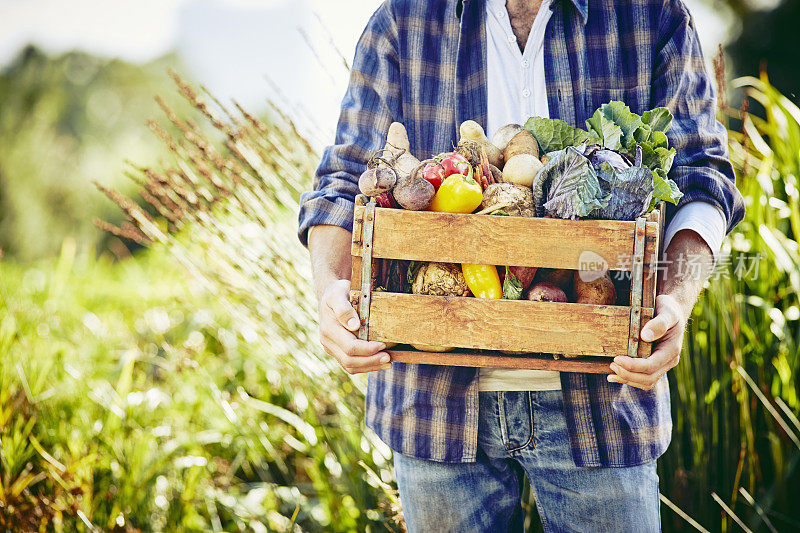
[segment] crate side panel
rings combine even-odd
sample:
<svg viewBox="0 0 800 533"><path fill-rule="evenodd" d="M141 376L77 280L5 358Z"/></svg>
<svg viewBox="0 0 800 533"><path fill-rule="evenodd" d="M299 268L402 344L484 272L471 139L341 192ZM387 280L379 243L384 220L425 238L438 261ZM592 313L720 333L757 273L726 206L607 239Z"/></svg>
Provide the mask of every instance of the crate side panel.
<svg viewBox="0 0 800 533"><path fill-rule="evenodd" d="M601 256L613 270L630 270L634 222L593 220L575 221L555 219L510 217L424 212L377 208L376 213L373 253L375 257L461 263L531 266L578 269ZM652 251L654 240L648 239L646 246ZM353 253L360 254L360 250L354 246Z"/></svg>
<svg viewBox="0 0 800 533"><path fill-rule="evenodd" d="M352 244L351 257L352 261L351 276L351 290L360 291L361 287L361 272L362 266L361 251L363 223L364 207L357 204L355 209L354 216L352 236Z"/></svg>
<svg viewBox="0 0 800 533"><path fill-rule="evenodd" d="M658 261L660 257L660 248L662 240L663 230L663 219L660 208L650 212L649 220L653 221L646 224L646 234L645 261L643 281L643 292L642 307L655 308L655 298L657 294L658 270Z"/></svg>
<svg viewBox="0 0 800 533"><path fill-rule="evenodd" d="M369 332L371 340L417 344L456 346L463 348L524 351L613 357L626 354L630 314L629 307L535 302L385 293L373 293L370 314Z"/></svg>

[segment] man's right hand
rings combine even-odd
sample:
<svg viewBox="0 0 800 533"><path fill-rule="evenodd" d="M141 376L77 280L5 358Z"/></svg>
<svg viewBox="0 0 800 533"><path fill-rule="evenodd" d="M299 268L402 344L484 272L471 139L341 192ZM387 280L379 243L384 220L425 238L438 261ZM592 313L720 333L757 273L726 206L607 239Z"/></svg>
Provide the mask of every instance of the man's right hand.
<svg viewBox="0 0 800 533"><path fill-rule="evenodd" d="M323 292L320 303L320 341L326 352L335 358L348 373L353 374L386 369L391 368L390 355L383 351L386 347L385 343L374 341L364 341L357 338L356 334L360 326L360 320L354 308L349 301L350 282L344 278L330 283Z"/></svg>

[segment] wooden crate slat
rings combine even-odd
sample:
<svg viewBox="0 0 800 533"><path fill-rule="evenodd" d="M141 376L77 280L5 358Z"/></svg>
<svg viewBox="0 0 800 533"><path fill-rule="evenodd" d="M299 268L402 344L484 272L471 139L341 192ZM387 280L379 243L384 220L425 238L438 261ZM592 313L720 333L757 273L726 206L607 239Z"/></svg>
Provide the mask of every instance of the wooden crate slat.
<svg viewBox="0 0 800 533"><path fill-rule="evenodd" d="M460 297L444 297L376 292L372 295L369 330L371 340L412 344L449 345L465 348L525 351L613 357L626 354L630 314L629 306L600 306L583 304L496 300ZM647 357L650 353L650 343L639 342L639 357ZM642 318L652 318L653 309L643 309Z"/></svg>
<svg viewBox="0 0 800 533"><path fill-rule="evenodd" d="M356 208L361 207L361 216L355 216L353 222L351 256L352 263L351 274L351 287L360 290L361 282L361 276L362 262L360 249L362 240L363 218L363 213L364 197L360 195L356 197Z"/></svg>
<svg viewBox="0 0 800 533"><path fill-rule="evenodd" d="M478 367L542 370L553 370L567 372L576 372L610 374L610 361L606 358L585 358L575 359L561 358L557 360L549 355L536 356L530 355L504 355L460 352L456 351L439 353L402 349L387 350L393 362Z"/></svg>
<svg viewBox="0 0 800 533"><path fill-rule="evenodd" d="M605 259L612 270L629 270L635 222L626 221L581 220L575 221L555 219L510 217L409 211L397 209L377 208L376 212L373 257L461 263L531 266L578 269L581 265L581 254L589 250ZM656 248L657 222L648 222L645 256L649 262ZM355 206L355 219L363 218L364 206ZM353 242L353 255L360 255L360 243Z"/></svg>
<svg viewBox="0 0 800 533"><path fill-rule="evenodd" d="M650 258L645 257L644 276L642 306L655 308L655 298L657 294L658 270L658 264L660 247L663 239L663 225L659 224L663 220L664 212L664 203L661 202L659 208L652 211L648 215L648 220L657 223L654 229L649 224L646 229L648 236L652 235L656 240L651 252L655 255Z"/></svg>

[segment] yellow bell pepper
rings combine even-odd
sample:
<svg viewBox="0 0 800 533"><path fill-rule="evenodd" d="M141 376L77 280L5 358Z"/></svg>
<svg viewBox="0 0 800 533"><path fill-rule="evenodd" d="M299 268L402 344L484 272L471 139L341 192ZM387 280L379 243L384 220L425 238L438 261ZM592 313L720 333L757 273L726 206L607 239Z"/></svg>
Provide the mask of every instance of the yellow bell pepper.
<svg viewBox="0 0 800 533"><path fill-rule="evenodd" d="M502 285L496 267L492 265L466 264L462 264L461 267L468 287L475 297L487 299L501 299L503 295Z"/></svg>
<svg viewBox="0 0 800 533"><path fill-rule="evenodd" d="M452 174L444 180L435 195L429 208L430 211L456 213L471 213L480 206L483 198L482 190L480 184L472 178L472 168L470 167L469 175L465 176L461 174Z"/></svg>

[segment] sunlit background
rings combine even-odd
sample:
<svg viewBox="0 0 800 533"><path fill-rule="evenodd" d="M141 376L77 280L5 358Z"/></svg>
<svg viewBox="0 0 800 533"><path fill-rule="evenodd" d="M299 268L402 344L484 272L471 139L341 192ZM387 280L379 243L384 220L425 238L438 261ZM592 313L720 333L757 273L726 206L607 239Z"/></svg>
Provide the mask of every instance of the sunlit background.
<svg viewBox="0 0 800 533"><path fill-rule="evenodd" d="M380 2L373 0L146 0L139 2L104 2L97 0L74 0L67 2L51 0L2 0L0 24L0 65L8 66L26 45L35 45L50 56L78 50L102 57L117 58L137 64L146 64L168 55L176 56L171 61L184 75L204 84L221 98L234 98L255 111L264 111L267 97L287 96L293 105L304 108L329 135L338 115L338 104L346 86L347 76L336 50L351 62L356 42L368 19Z"/></svg>
<svg viewBox="0 0 800 533"><path fill-rule="evenodd" d="M331 142L357 38L378 2L373 0L139 0L131 3L88 0L0 0L0 530L126 531L403 531L389 451L363 424L363 376L352 379L319 349L307 253L295 236L299 192L309 187L321 147ZM749 210L746 219L724 243L724 255L762 258L758 279L738 279L730 272L711 282L693 313L680 366L670 373L675 428L672 446L660 462L664 531L800 531L795 489L800 485L800 300L800 186L800 71L797 53L800 0L689 0L710 69L720 45L725 51L722 121L729 129L731 156ZM539 531L531 494L524 494L528 530ZM751 115L741 113L745 93Z"/></svg>

